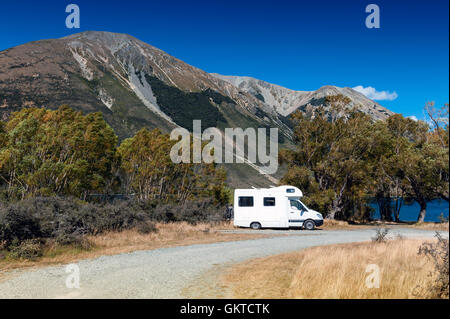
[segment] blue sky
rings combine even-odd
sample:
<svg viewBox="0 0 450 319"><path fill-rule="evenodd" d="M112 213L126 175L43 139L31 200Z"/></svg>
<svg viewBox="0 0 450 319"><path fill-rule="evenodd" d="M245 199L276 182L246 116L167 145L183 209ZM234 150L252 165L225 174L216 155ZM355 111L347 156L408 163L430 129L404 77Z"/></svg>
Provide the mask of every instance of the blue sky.
<svg viewBox="0 0 450 319"><path fill-rule="evenodd" d="M209 72L215 72L227 75L247 75L297 90L315 90L324 85L373 87L377 92L385 91L398 96L393 100L383 100L377 101L397 113L423 118L423 106L428 101L435 101L438 106L449 102L449 4L447 0L410 1L398 0L285 1L203 0L173 1L169 0L87 1L76 0L68 1L1 1L0 6L0 50L32 41L47 38L55 38L87 30L95 30L128 33L186 62ZM70 3L78 4L81 11L81 29L67 29L65 25L65 7ZM369 29L365 27L366 7L370 2L380 6L381 29Z"/></svg>

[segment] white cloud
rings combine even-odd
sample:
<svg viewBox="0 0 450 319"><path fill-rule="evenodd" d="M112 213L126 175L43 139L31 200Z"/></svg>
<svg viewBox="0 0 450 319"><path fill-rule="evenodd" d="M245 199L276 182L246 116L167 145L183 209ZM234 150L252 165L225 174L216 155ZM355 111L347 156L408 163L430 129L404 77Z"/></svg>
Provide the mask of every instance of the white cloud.
<svg viewBox="0 0 450 319"><path fill-rule="evenodd" d="M411 119L417 122L418 120L418 118L417 117L413 115L414 116L408 116L407 118Z"/></svg>
<svg viewBox="0 0 450 319"><path fill-rule="evenodd" d="M368 98L374 100L387 100L391 101L396 99L399 95L394 91L393 93L386 91L378 91L374 88L369 86L368 87L364 87L360 85L353 88L356 91L361 93L367 97Z"/></svg>

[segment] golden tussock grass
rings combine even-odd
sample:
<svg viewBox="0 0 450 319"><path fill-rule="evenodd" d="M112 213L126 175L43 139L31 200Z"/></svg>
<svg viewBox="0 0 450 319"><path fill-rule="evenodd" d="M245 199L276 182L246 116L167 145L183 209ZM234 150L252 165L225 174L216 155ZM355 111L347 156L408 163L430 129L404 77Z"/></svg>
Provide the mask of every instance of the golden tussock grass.
<svg viewBox="0 0 450 319"><path fill-rule="evenodd" d="M441 231L445 231L449 232L449 222L441 223L425 222L423 223L417 223L412 225L412 227L421 229L432 230Z"/></svg>
<svg viewBox="0 0 450 319"><path fill-rule="evenodd" d="M432 279L429 275L433 268L432 264L426 257L418 255L418 249L424 240L410 240L403 239L389 241L385 243L356 243L309 248L303 251L253 260L233 267L222 276L223 284L228 287L232 298L323 298L342 299L419 298L426 297L426 292L421 287L425 287ZM366 271L366 267L371 264L377 264L380 270L380 288L366 288L366 277L372 273Z"/></svg>
<svg viewBox="0 0 450 319"><path fill-rule="evenodd" d="M441 231L449 231L449 222L443 223L426 222L422 223L400 223L390 222L374 221L365 223L357 224L358 223L352 224L345 221L326 219L324 219L324 224L319 228L327 230L344 230L378 227L410 227L418 229L432 230Z"/></svg>
<svg viewBox="0 0 450 319"><path fill-rule="evenodd" d="M113 254L124 252L131 250L136 250L153 249L165 247L196 244L197 243L205 243L232 240L249 237L250 236L232 236L238 234L227 234L217 230L232 229L231 223L222 223L212 226L211 224L201 223L194 225L184 222L178 222L174 223L160 223L156 224L157 232L146 234L142 234L135 230L129 230L121 232L110 232L94 236L88 237L88 240L96 247L102 248L103 251Z"/></svg>

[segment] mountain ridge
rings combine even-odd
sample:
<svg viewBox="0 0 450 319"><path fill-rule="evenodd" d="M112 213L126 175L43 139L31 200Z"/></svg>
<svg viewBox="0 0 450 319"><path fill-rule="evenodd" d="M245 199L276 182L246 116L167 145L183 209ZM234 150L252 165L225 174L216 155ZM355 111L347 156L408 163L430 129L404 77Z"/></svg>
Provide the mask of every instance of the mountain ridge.
<svg viewBox="0 0 450 319"><path fill-rule="evenodd" d="M336 95L342 95L350 98L353 102L352 106L359 106L360 110L376 119L383 119L387 116L394 114L376 102L371 100L362 94L348 87L343 88L330 85L325 85L314 91L302 91L294 90L275 84L270 83L262 80L247 76L228 76L212 73L212 75L224 80L249 93L262 100L273 107L277 112L283 116L287 116L299 109L306 106L315 100L320 100L327 96Z"/></svg>

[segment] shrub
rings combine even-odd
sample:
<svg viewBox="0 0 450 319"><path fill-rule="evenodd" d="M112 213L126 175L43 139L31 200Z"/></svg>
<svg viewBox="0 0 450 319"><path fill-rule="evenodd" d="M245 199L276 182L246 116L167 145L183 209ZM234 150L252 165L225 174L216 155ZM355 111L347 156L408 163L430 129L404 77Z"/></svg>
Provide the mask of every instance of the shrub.
<svg viewBox="0 0 450 319"><path fill-rule="evenodd" d="M15 241L17 242L42 236L39 225L39 221L35 217L25 210L18 204L14 204L10 206L0 210L0 237L2 242L2 246L8 247L10 245Z"/></svg>
<svg viewBox="0 0 450 319"><path fill-rule="evenodd" d="M225 209L214 204L214 200L204 200L188 201L183 204L170 204L158 205L150 202L120 201L111 203L97 204L85 202L72 198L50 197L35 197L15 203L5 204L0 204L0 246L9 251L15 256L22 258L33 258L38 255L32 253L33 246L37 249L36 242L29 240L42 239L60 245L71 245L85 249L91 246L84 235L95 235L107 231L120 231L134 228L144 235L157 231L153 221L169 222L184 221L193 224L200 222L216 222L224 220Z"/></svg>
<svg viewBox="0 0 450 319"><path fill-rule="evenodd" d="M426 256L432 260L434 264L434 271L430 274L433 278L432 284L426 289L429 293L429 297L434 298L438 298L449 299L449 240L442 237L440 233L436 232L437 242L433 243L423 243L419 249L418 254Z"/></svg>
<svg viewBox="0 0 450 319"><path fill-rule="evenodd" d="M447 216L446 218L443 212L441 212L441 214L439 216L439 222L442 223L448 223L449 221L449 217Z"/></svg>
<svg viewBox="0 0 450 319"><path fill-rule="evenodd" d="M387 236L389 232L389 229L387 228L378 228L374 231L376 231L375 237L372 237L372 241L378 243L383 243L387 241Z"/></svg>
<svg viewBox="0 0 450 319"><path fill-rule="evenodd" d="M157 229L154 223L150 222L144 222L139 224L138 224L136 228L139 233L142 234L149 234L155 232L157 232Z"/></svg>
<svg viewBox="0 0 450 319"><path fill-rule="evenodd" d="M84 239L84 235L94 235L106 231L119 231L136 227L140 224L150 220L150 216L136 204L131 202L121 202L114 204L92 204L70 198L48 197L38 197L0 207L0 238L5 242L4 246L10 250L14 241L19 243L25 240L38 238L51 239L56 243L64 245L73 244L80 247L86 247L87 243Z"/></svg>
<svg viewBox="0 0 450 319"><path fill-rule="evenodd" d="M40 241L36 239L27 239L27 240L20 242L22 243L17 243L17 244L10 247L10 251L9 255L11 258L18 259L28 259L32 260L38 257L42 256L42 246Z"/></svg>
<svg viewBox="0 0 450 319"><path fill-rule="evenodd" d="M196 200L188 201L183 204L166 204L157 206L152 212L151 217L155 220L165 222L169 222L184 221L193 224L201 222L219 222L225 220L225 208L219 205L215 205L213 200L207 199L203 200Z"/></svg>

